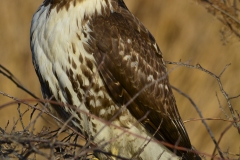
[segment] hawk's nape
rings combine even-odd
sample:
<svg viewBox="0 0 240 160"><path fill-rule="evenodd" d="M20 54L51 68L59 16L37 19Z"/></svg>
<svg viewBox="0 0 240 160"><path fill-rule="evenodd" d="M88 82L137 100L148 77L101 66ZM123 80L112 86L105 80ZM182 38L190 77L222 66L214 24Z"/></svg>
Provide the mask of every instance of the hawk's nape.
<svg viewBox="0 0 240 160"><path fill-rule="evenodd" d="M43 4L35 14L33 18L31 30L31 47L35 69L39 78L44 98L48 98L52 97L57 101L72 105L97 116L107 121L112 120L112 124L126 129L134 135L127 133L121 135L122 131L110 125L106 127L98 134L104 125L106 124L66 106L52 106L57 115L62 119L67 120L72 114L74 118L71 123L87 137L97 135L93 141L100 146L100 144L122 135L115 141L102 148L108 152L117 150L117 154L127 158L150 159L155 159L161 155L163 159L174 157L174 149L151 141L140 154L139 151L148 142L144 139L138 138L135 134L150 139L153 134L156 140L163 141L173 145L177 144L179 146L187 149L187 151L177 150L176 154L186 160L201 159L194 151L190 142L189 138L178 111L168 78L168 73L161 52L152 35L142 24L137 18L133 16L127 8L122 0L87 0L83 1L69 0L45 0ZM104 155L100 154L98 158L104 159ZM119 114L115 119L111 119L115 114ZM145 116L147 117L143 121L137 122Z"/></svg>

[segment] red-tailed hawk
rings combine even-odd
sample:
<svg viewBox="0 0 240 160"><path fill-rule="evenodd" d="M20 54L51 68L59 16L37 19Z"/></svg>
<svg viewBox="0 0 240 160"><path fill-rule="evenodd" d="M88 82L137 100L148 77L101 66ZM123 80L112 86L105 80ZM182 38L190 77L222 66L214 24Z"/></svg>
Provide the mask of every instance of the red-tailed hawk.
<svg viewBox="0 0 240 160"><path fill-rule="evenodd" d="M186 160L201 159L198 155L194 153L187 133L178 112L175 100L169 83L167 70L161 52L152 35L143 25L127 8L122 0L45 0L33 17L31 29L31 46L33 62L35 69L41 84L41 88L44 98L51 98L62 103L71 105L94 115L106 121L111 120L112 125L108 125L104 128L106 123L68 106L52 105L52 109L58 117L65 121L71 117L71 124L81 132L84 136L93 138L94 143L98 144L104 151L127 158L148 160L163 159L179 159L179 156ZM177 145L189 149L188 152L165 147L164 145L154 142L154 140L163 141L173 145ZM105 155L100 153L96 155L100 159L106 159ZM125 132L117 127L125 128ZM153 141L147 141L153 137ZM174 156L176 152L178 157Z"/></svg>

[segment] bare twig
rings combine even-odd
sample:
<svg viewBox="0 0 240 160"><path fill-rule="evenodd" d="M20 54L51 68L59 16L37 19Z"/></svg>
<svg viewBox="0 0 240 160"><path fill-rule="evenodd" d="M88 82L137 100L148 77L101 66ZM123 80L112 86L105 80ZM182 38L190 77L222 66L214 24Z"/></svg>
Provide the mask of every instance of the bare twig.
<svg viewBox="0 0 240 160"><path fill-rule="evenodd" d="M230 129L233 124L232 122L231 124L227 126L221 134L219 140L218 139L218 144L220 144L220 142L225 133ZM216 149L216 145L212 154L212 156L214 156L217 148ZM213 159L214 158L210 159L213 160Z"/></svg>
<svg viewBox="0 0 240 160"><path fill-rule="evenodd" d="M200 121L205 120L214 120L215 121L216 120L228 122L232 122L231 123L235 121L231 120L228 120L220 118L191 118L191 119L183 121L185 123L192 122L193 121L197 121L202 120ZM240 120L239 119L239 121L240 121Z"/></svg>
<svg viewBox="0 0 240 160"><path fill-rule="evenodd" d="M207 124L199 108L191 98L191 97L177 88L173 86L171 86L172 88L173 89L188 99L195 109L199 115L202 120L202 122L206 128L214 143L222 159L224 159L223 153L220 148L210 128Z"/></svg>
<svg viewBox="0 0 240 160"><path fill-rule="evenodd" d="M133 159L137 158L144 150L148 144L152 141L153 138L157 133L160 129L161 127L161 125L163 121L162 119L158 127L151 138L146 142L142 148L140 148L140 149L135 157L131 158ZM145 114L146 117L144 118L141 119L145 119L147 117ZM141 120L137 120L140 122L141 122Z"/></svg>
<svg viewBox="0 0 240 160"><path fill-rule="evenodd" d="M240 134L240 125L238 122L237 124L238 120L238 116L236 116L232 105L230 100L231 100L228 95L224 89L221 81L221 77L224 72L231 64L227 64L218 76L204 68L199 64L193 65L188 64L181 62L170 62L168 61L165 63L172 64L180 66L184 66L190 68L197 69L204 72L213 77L217 80L219 87L221 92L225 98L228 104L228 106L234 121L234 125L237 129Z"/></svg>
<svg viewBox="0 0 240 160"><path fill-rule="evenodd" d="M21 83L10 71L0 64L0 74L3 74L5 76L14 83L17 87L21 89L33 97L33 98L38 99L40 99L30 91L24 87Z"/></svg>
<svg viewBox="0 0 240 160"><path fill-rule="evenodd" d="M0 105L0 109L4 107L9 105L21 103L21 104L25 104L34 109L41 111L46 114L52 117L59 122L63 124L64 124L63 122L56 117L46 111L31 105L26 102L34 102L39 101L39 100L33 99L26 99L20 100L4 93L0 91L0 94L4 95L10 98L14 99L14 101L1 106ZM162 144L170 148L174 148L178 150L186 151L190 151L190 150L182 147L177 146L161 141L151 140L155 143ZM102 122L103 123L107 124L109 122L107 122L102 119L84 111L77 108L75 106L67 105L70 108L76 109L79 112L81 112ZM129 131L111 123L110 125L116 128L117 129L123 130L123 131L140 139L146 140L146 138L141 136L142 135L137 135ZM85 153L90 153L87 151L95 151L100 152L99 148L94 144L92 142L92 146L93 145L91 149L85 150ZM61 103L55 101L43 100L41 100L42 102L46 103L50 103L60 105L66 105ZM71 129L77 135L82 137L82 135L80 134L71 127L67 125L67 128ZM192 152L205 155L208 156L212 156L206 153L196 152L191 150L191 151ZM85 138L84 136L83 138Z"/></svg>
<svg viewBox="0 0 240 160"><path fill-rule="evenodd" d="M220 100L216 91L216 95L218 102L220 110L221 109L225 116L225 118L226 116L229 120L230 118L223 108L220 102Z"/></svg>

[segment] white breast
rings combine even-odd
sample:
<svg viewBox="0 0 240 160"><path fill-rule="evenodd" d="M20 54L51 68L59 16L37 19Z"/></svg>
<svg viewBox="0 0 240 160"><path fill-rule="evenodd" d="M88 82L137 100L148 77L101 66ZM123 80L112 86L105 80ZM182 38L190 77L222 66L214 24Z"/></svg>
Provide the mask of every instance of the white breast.
<svg viewBox="0 0 240 160"><path fill-rule="evenodd" d="M85 34L91 32L89 25L90 22L83 22L84 16L90 16L96 13L101 15L101 9L107 6L106 1L104 0L84 0L77 3L74 7L73 2L67 10L64 8L58 11L54 8L50 10L50 5L46 6L41 6L34 16L32 21L31 32L31 48L35 69L38 69L44 81L47 81L54 96L58 101L66 103L70 100L66 92L66 87L72 96L72 101L75 106L88 113L89 111L84 102L87 96L106 98L110 101L112 101L111 110L104 109L104 108L99 101L91 101L91 105L98 107L103 107L100 114L106 114L121 107L114 104L111 98L108 94L104 94L102 91L96 92L91 88L86 92L79 84L75 89L73 86L67 72L72 71L75 79L80 74L83 81L83 86L92 86L89 78L84 75L82 67L86 66L86 59L93 61L93 67L91 71L92 79L95 83L98 83L98 87L105 87L99 74L93 55L95 53L88 53L84 48L90 38L90 34ZM117 154L123 157L131 157L138 152L140 148L147 144L150 137L145 130L131 115L127 110L126 114L119 118L121 120L114 120L112 125L105 127L98 135L94 141L96 143L100 146L109 141L108 145L102 147L107 151ZM95 118L90 118L84 113L80 113L81 119L78 116L74 110L69 107L65 107L66 112L69 112L80 121L80 124L74 122L75 126L82 129L86 133L93 136L107 124L104 120L100 121ZM155 142L151 141L144 149L140 156L143 160L152 160L161 155L161 159L179 159L172 156L175 155L163 146ZM122 126L123 121L127 120L129 123L125 129L115 126ZM80 100L78 94L81 94L82 100ZM81 56L83 60L79 60ZM94 123L95 128L92 127Z"/></svg>

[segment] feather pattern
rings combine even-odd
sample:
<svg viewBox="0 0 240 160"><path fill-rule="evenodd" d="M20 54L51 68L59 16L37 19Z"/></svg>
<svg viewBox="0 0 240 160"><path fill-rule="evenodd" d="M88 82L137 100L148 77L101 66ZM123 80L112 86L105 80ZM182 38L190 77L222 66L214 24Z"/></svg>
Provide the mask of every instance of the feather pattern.
<svg viewBox="0 0 240 160"><path fill-rule="evenodd" d="M169 83L167 70L160 50L155 40L151 34L142 24L127 8L122 0L45 0L43 4L36 13L33 18L31 29L31 47L33 58L33 63L40 81L44 98L52 98L57 101L74 106L108 121L121 109L121 114L113 120L113 124L124 128L137 135L140 135L149 139L156 131L155 139L184 147L193 150L185 128L179 115L175 100ZM174 156L171 148L168 149L164 146L151 141L140 155L138 155L139 150L146 142L146 140L142 140L128 134L124 134L114 142L103 148L107 151L112 151L118 149L117 154L130 158L137 156L138 159L154 159L164 152L162 156L166 159ZM105 124L93 118L89 118L86 114L77 111L70 107L55 105L49 107L59 117L66 121L73 114L72 125L79 129L81 133L92 138ZM108 141L119 135L122 131L108 125L93 141L97 143ZM191 152L177 151L177 155L183 159L200 159L199 156ZM145 116L149 112L146 119L140 123L137 120ZM104 159L104 155L99 155L99 159Z"/></svg>

